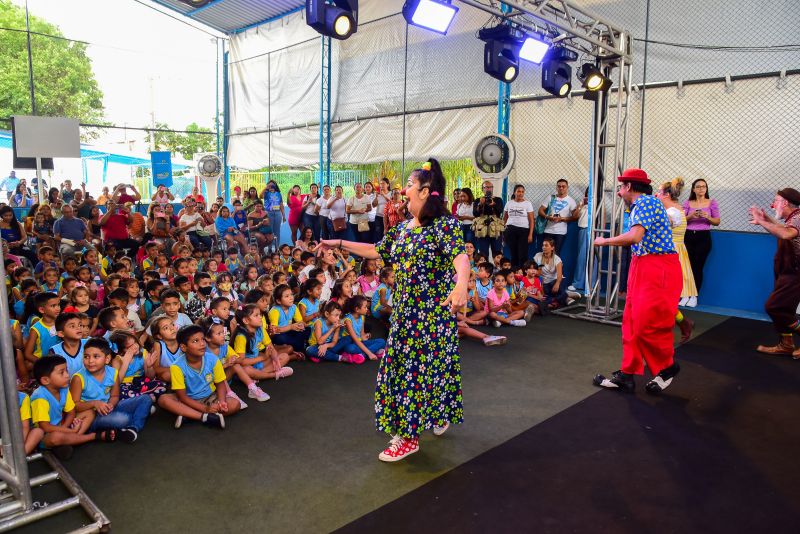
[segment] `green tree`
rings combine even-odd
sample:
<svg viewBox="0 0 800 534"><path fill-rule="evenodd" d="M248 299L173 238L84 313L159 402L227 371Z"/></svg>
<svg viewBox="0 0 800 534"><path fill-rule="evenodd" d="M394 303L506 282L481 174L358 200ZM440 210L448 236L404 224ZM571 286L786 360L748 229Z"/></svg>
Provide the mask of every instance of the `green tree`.
<svg viewBox="0 0 800 534"><path fill-rule="evenodd" d="M216 136L210 134L214 131L209 128L199 126L195 123L191 123L183 129L188 133L182 133L171 131L161 131L147 132L145 137L147 144L151 143L152 138L155 149L162 151L169 151L174 154L178 154L186 160L191 160L194 154L202 152L216 152ZM171 130L168 124L156 122L155 128L159 130Z"/></svg>
<svg viewBox="0 0 800 534"><path fill-rule="evenodd" d="M104 110L103 95L95 79L90 60L86 54L86 45L64 39L58 27L40 18L30 16L31 31L52 36L31 35L32 56L37 114L49 116L63 116L77 118L82 122L103 123ZM0 28L6 28L0 31L0 113L0 117L7 117L14 114L30 114L32 110L30 98L27 53L27 40L25 31L12 31L8 28L25 30L25 10L7 0L0 0Z"/></svg>

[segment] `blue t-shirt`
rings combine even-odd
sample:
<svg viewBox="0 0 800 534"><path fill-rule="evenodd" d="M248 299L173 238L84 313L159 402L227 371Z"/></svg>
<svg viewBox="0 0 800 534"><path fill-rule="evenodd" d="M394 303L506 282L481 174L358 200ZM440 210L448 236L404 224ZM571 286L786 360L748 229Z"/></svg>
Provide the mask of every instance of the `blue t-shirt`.
<svg viewBox="0 0 800 534"><path fill-rule="evenodd" d="M66 219L63 217L56 220L53 227L54 234L59 235L63 238L79 241L85 239L86 226L85 222L80 218L74 217L71 219Z"/></svg>
<svg viewBox="0 0 800 534"><path fill-rule="evenodd" d="M484 286L481 280L476 280L476 290L480 299L484 301L486 300L489 291L493 289L493 284L491 280L488 281L488 285Z"/></svg>
<svg viewBox="0 0 800 534"><path fill-rule="evenodd" d="M380 319L380 311L382 307L380 301L380 295L381 289L385 289L385 296L387 303L392 301L391 300L392 291L384 282L377 287L372 296L371 309L373 316Z"/></svg>
<svg viewBox="0 0 800 534"><path fill-rule="evenodd" d="M183 354L171 367L172 383L174 389L181 389L174 386L183 385L188 396L195 400L202 400L210 396L216 390L215 381L215 370L218 378L218 370L214 368L218 365L222 367L220 360L212 354L206 353L203 357L200 370L191 367ZM222 380L226 377L222 371ZM173 372L177 369L179 373Z"/></svg>
<svg viewBox="0 0 800 534"><path fill-rule="evenodd" d="M71 399L68 387L62 388L59 392L59 397L57 400L45 386L40 386L31 394L31 405L33 413L33 422L46 421L55 426L60 425L64 411L71 411L74 407L74 403Z"/></svg>
<svg viewBox="0 0 800 534"><path fill-rule="evenodd" d="M282 203L282 198L281 193L277 192L271 192L267 191L265 196L264 203L265 209L268 211L279 211Z"/></svg>
<svg viewBox="0 0 800 534"><path fill-rule="evenodd" d="M87 369L83 368L76 373L82 383L82 388L80 400L85 402L92 401L109 402L111 391L116 381L118 374L118 370L110 366L105 366L103 376L101 380L96 379Z"/></svg>
<svg viewBox="0 0 800 534"><path fill-rule="evenodd" d="M83 355L84 347L88 339L81 339L79 347L75 354L68 353L64 346L64 342L61 342L51 347L50 354L54 354L62 357L66 360L68 373L70 377L71 377L79 371L84 368L83 363Z"/></svg>
<svg viewBox="0 0 800 534"><path fill-rule="evenodd" d="M312 301L308 298L304 298L299 302L305 306L305 315L311 315L319 312L319 307L320 303L319 299ZM311 324L313 320L308 323Z"/></svg>
<svg viewBox="0 0 800 534"><path fill-rule="evenodd" d="M639 256L650 254L659 255L672 254L676 252L674 246L670 221L669 217L661 201L650 195L640 195L633 204L630 217L630 227L640 225L646 231L641 242L632 246L632 254Z"/></svg>
<svg viewBox="0 0 800 534"><path fill-rule="evenodd" d="M360 339L363 334L363 326L364 318L363 316L357 319L351 314L347 314L344 320L350 322L356 335ZM345 336L349 336L349 332L348 329L344 328L341 335Z"/></svg>
<svg viewBox="0 0 800 534"><path fill-rule="evenodd" d="M165 342L160 340L159 341L161 351L160 356L160 367L169 367L175 364L176 360L183 356L182 351L179 346L175 352L170 351Z"/></svg>
<svg viewBox="0 0 800 534"><path fill-rule="evenodd" d="M243 210L233 211L232 217L236 225L240 227L240 230L245 231L247 224L247 213ZM243 227L239 225L244 225Z"/></svg>

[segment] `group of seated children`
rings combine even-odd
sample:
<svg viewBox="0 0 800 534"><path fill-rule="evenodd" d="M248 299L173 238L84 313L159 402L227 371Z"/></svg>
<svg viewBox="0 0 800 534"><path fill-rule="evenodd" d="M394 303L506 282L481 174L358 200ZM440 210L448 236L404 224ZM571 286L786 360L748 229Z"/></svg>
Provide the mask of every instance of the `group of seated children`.
<svg viewBox="0 0 800 534"><path fill-rule="evenodd" d="M248 398L263 402L270 398L258 382L289 377L295 372L287 364L298 360L338 362L358 365L381 358L386 353L386 341L370 334L390 320L395 277L392 267L371 259L358 264L341 250L327 250L318 257L311 251L282 245L278 252L261 257L256 246L249 246L243 256L237 247L212 251L181 244L168 251L161 242L150 241L133 260L106 243L103 252L91 248L60 263L52 248L43 244L38 253L40 261L32 272L15 259L6 259L8 289L14 317L11 321L18 376L20 406L28 453L39 447L51 448L63 457L70 455L72 446L90 441L134 442L156 407L175 416L176 429L189 419L211 427L225 428L226 418L248 406L229 385L235 377L245 386ZM506 337L485 334L474 328L485 324L521 326L548 308L535 262L516 272L504 267L497 271L485 260L472 267L467 306L457 316L459 334L492 346L506 343Z"/></svg>

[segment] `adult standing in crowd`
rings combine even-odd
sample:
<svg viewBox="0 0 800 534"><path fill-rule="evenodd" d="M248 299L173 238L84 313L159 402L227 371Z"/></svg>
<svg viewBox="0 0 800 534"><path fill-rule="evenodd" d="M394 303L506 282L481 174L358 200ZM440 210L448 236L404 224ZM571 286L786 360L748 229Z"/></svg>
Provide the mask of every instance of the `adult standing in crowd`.
<svg viewBox="0 0 800 534"><path fill-rule="evenodd" d="M119 184L115 189L112 198L118 206L124 205L128 203L138 203L141 199L141 195L133 184ZM131 193L127 192L130 187Z"/></svg>
<svg viewBox="0 0 800 534"><path fill-rule="evenodd" d="M594 241L594 246L618 246L631 245L633 257L630 268L622 329L623 356L620 370L613 372L610 378L597 374L593 381L595 385L631 393L635 390L634 374L643 374L645 361L655 377L645 385L649 394L659 394L672 384L681 367L674 360L674 343L673 330L682 284L680 263L673 244L670 220L662 203L652 195L652 187L646 172L641 169L632 168L624 171L618 179L622 183L617 193L631 209L629 231L611 238L597 237Z"/></svg>
<svg viewBox="0 0 800 534"><path fill-rule="evenodd" d="M757 207L751 207L749 211L751 223L762 227L778 239L778 245L774 260L774 288L765 304L765 310L771 318L780 338L778 344L774 346L758 345L758 352L773 355L792 355L794 359L800 359L800 350L795 348L793 335L800 332L800 323L797 319L796 311L800 301L800 208L800 192L792 188L786 188L777 192L771 206L774 211L774 218L767 214L765 210Z"/></svg>
<svg viewBox="0 0 800 534"><path fill-rule="evenodd" d="M458 225L445 204L445 181L437 162L433 160L410 174L405 191L413 218L390 229L378 245L336 240L323 241L318 249L321 253L337 246L366 259L383 259L386 264L403 266L397 270L387 350L380 362L375 395L376 427L392 435L389 447L379 454L379 459L388 462L401 460L419 450L419 435L432 427L435 435L441 435L449 426L463 421L460 361L456 314L467 302L469 263Z"/></svg>
<svg viewBox="0 0 800 534"><path fill-rule="evenodd" d="M346 211L349 216L349 223L351 231L354 236L356 241L362 243L370 243L369 226L369 212L371 209L372 200L365 195L363 185L357 182L354 187L355 191L355 195L347 200Z"/></svg>
<svg viewBox="0 0 800 534"><path fill-rule="evenodd" d="M0 190L5 191L6 193L6 198L10 200L11 196L16 192L17 187L20 183L20 179L16 175L15 171L11 170L6 178L5 177L1 183L0 181Z"/></svg>
<svg viewBox="0 0 800 534"><path fill-rule="evenodd" d="M577 224L579 230L577 242L578 253L572 282L566 291L582 294L586 291L586 274L588 250L590 245L588 241L588 188L587 186L582 200L578 205L574 213L578 217Z"/></svg>
<svg viewBox="0 0 800 534"><path fill-rule="evenodd" d="M259 200L259 196L256 188L251 186L244 194L243 203L244 208L249 211L250 207L258 200Z"/></svg>
<svg viewBox="0 0 800 534"><path fill-rule="evenodd" d="M395 226L406 219L406 210L407 204L402 198L400 189L396 188L392 190L391 199L385 207L384 220L386 224L386 230Z"/></svg>
<svg viewBox="0 0 800 534"><path fill-rule="evenodd" d="M105 206L110 199L111 197L108 186L104 186L102 189L101 195L98 197L97 201L97 205L100 206Z"/></svg>
<svg viewBox="0 0 800 534"><path fill-rule="evenodd" d="M323 186L323 193L321 197L316 200L316 211L318 219L318 223L321 239L326 239L330 238L329 221L330 208L329 210L328 205L331 199L331 187L327 184Z"/></svg>
<svg viewBox="0 0 800 534"><path fill-rule="evenodd" d="M387 221L385 219L385 210L387 203L391 202L391 198L390 183L387 177L382 177L379 183L379 189L373 201L373 205L375 212L375 229L373 238L375 242L379 242L383 237L385 233Z"/></svg>
<svg viewBox="0 0 800 534"><path fill-rule="evenodd" d="M67 204L71 203L74 197L74 194L71 182L72 181L68 179L61 183L61 192L60 190L61 197L64 203Z"/></svg>
<svg viewBox="0 0 800 534"><path fill-rule="evenodd" d="M74 257L76 251L84 248L90 239L90 235L86 223L81 218L75 217L74 208L70 205L65 205L62 209L62 216L56 220L53 227L54 239L59 245L59 251L63 257Z"/></svg>
<svg viewBox="0 0 800 534"><path fill-rule="evenodd" d="M369 229L367 238L369 243L374 243L378 241L375 238L375 228L376 210L374 203L377 195L373 184L370 180L364 183L364 192L369 204L368 217Z"/></svg>
<svg viewBox="0 0 800 534"><path fill-rule="evenodd" d="M112 199L107 203L107 211L100 220L103 240L106 243L111 243L119 250L127 249L132 250L136 249L139 243L129 237L128 225L132 220L130 209L124 205L118 205L116 201ZM120 187L124 188L123 184L114 191L118 191ZM65 205L62 209L66 209Z"/></svg>
<svg viewBox="0 0 800 534"><path fill-rule="evenodd" d="M294 243L297 239L302 220L303 208L305 195L301 195L301 190L299 185L294 185L290 190L287 205L289 208L289 212L288 221L290 229L290 243Z"/></svg>
<svg viewBox="0 0 800 534"><path fill-rule="evenodd" d="M302 227L312 229L313 237L316 242L320 239L320 235L319 220L316 212L317 208L316 203L319 198L319 186L313 182L310 186L310 193L304 197L302 208Z"/></svg>
<svg viewBox="0 0 800 534"><path fill-rule="evenodd" d="M333 239L343 239L347 235L346 202L343 197L343 187L338 185L335 187L334 196L328 201L329 216L328 225L329 233Z"/></svg>
<svg viewBox="0 0 800 534"><path fill-rule="evenodd" d="M696 287L699 293L702 287L704 266L712 247L712 242L710 232L712 226L718 226L720 222L719 206L716 200L710 198L706 181L702 179L698 179L693 182L689 198L683 205L687 220L687 229L685 239L685 244L688 252ZM696 297L687 301L686 306L695 306L697 302Z"/></svg>
<svg viewBox="0 0 800 534"><path fill-rule="evenodd" d="M560 178L556 184L556 194L549 197L543 201L538 210L538 215L547 219L547 223L542 236L543 238L548 237L552 238L555 244L555 252L560 255L561 249L566 238L568 230L568 223L577 220L578 216L576 214L577 204L573 198L568 195L569 188L568 181L564 178Z"/></svg>
<svg viewBox="0 0 800 534"><path fill-rule="evenodd" d="M151 203L163 205L173 202L175 199L174 195L171 193L170 189L162 184L158 185L156 193L151 197Z"/></svg>
<svg viewBox="0 0 800 534"><path fill-rule="evenodd" d="M90 217L92 207L96 206L96 202L86 190L86 185L81 182L81 189L77 188L73 190L73 199L70 203L75 212L75 216L81 218L85 219Z"/></svg>
<svg viewBox="0 0 800 534"><path fill-rule="evenodd" d="M262 197L264 201L264 206L269 216L270 224L274 237L273 243L276 249L280 243L281 235L281 224L286 221L286 215L283 201L279 186L274 180L270 180L262 192Z"/></svg>
<svg viewBox="0 0 800 534"><path fill-rule="evenodd" d="M533 241L534 219L534 211L532 203L525 199L525 187L519 184L514 187L513 196L506 204L504 210L504 221L506 225L505 240L510 250L512 268L521 268L528 259L528 248Z"/></svg>
<svg viewBox="0 0 800 534"><path fill-rule="evenodd" d="M24 246L27 240L27 235L23 226L17 219L12 208L8 206L4 206L0 208L0 236L7 244L10 252L17 256L23 256L29 259L34 267L38 261L37 254Z"/></svg>
<svg viewBox="0 0 800 534"><path fill-rule="evenodd" d="M454 215L458 219L460 223L465 243L469 242L475 244L475 239L472 227L474 220L474 204L475 200L471 188L465 187L459 190L459 196Z"/></svg>
<svg viewBox="0 0 800 534"><path fill-rule="evenodd" d="M477 242L477 246L481 255L489 259L493 258L493 255L503 253L499 227L496 230L492 228L493 222L496 227L496 221L500 221L504 210L504 204L502 199L493 195L494 185L488 180L483 183L483 196L474 202L473 209L475 220L473 228Z"/></svg>

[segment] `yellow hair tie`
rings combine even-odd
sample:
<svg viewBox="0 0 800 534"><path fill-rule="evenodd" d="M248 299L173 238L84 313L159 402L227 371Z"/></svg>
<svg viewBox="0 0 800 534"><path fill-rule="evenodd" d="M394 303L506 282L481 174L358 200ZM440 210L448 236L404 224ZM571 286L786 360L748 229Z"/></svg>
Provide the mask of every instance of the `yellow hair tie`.
<svg viewBox="0 0 800 534"><path fill-rule="evenodd" d="M426 162L422 165L422 169L426 171L430 171L431 169L431 164L430 162Z"/></svg>

